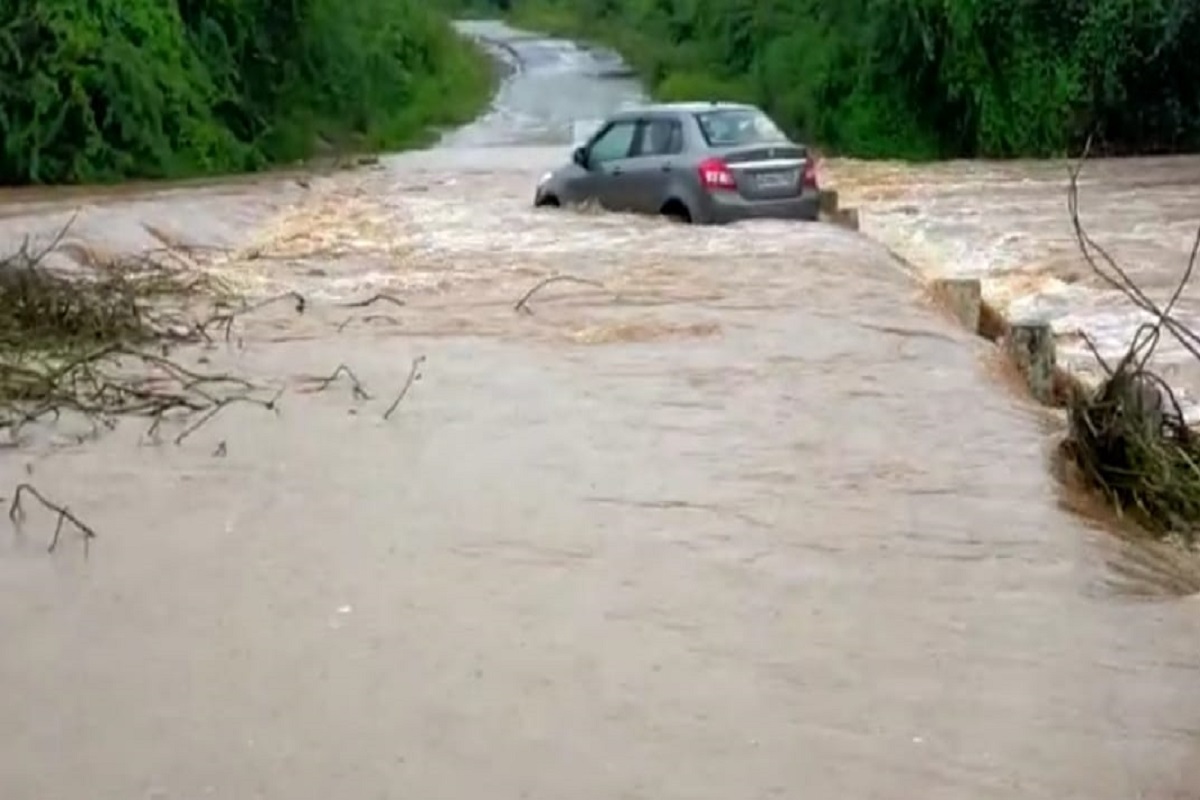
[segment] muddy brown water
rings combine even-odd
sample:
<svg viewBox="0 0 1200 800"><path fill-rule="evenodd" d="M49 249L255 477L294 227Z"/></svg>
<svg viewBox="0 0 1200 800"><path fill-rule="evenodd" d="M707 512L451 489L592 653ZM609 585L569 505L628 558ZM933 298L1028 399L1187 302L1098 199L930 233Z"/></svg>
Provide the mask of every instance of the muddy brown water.
<svg viewBox="0 0 1200 800"><path fill-rule="evenodd" d="M1186 568L1067 511L1046 469L1055 423L993 379L986 348L922 303L919 287L881 244L830 226L761 223L708 231L607 214L537 212L528 207L532 181L563 155L563 146L516 146L512 109L498 111L439 150L385 159L378 167L298 182L287 176L133 197L93 195L71 231L74 244L113 252L183 242L220 247L196 260L253 294L298 288L316 301L304 319L269 311L244 323L244 346L208 352L211 365L291 388L278 414L232 408L179 447L143 447L136 424L81 447L36 446L2 455L4 489L29 478L99 529L86 561L75 539L46 555L53 520L32 510L23 536L0 539L0 796L7 800L99 798L772 798L1187 798L1200 787L1199 610ZM552 79L529 65L510 80L589 84L593 114L626 91L569 65L587 60L565 43L541 44ZM3 236L52 231L80 200L10 198ZM327 303L382 291L404 296L409 305L350 323ZM296 391L302 376L329 374L345 362L372 396L355 401L346 382L315 394ZM600 284L555 283L538 292L523 315L512 304L540 280L561 271ZM419 356L423 375L388 421L381 415ZM558 119L528 113L532 142L562 134Z"/></svg>
<svg viewBox="0 0 1200 800"><path fill-rule="evenodd" d="M1080 334L1088 335L1106 360L1115 363L1125 351L1138 326L1154 320L1113 287L1083 258L1068 209L1068 164L1064 162L958 163L919 167L890 163L833 162L828 163L828 173L850 203L860 206L863 231L890 248L926 276L981 278L985 297L1012 319L1049 321L1058 334L1061 361L1075 372L1098 380L1103 372ZM1086 231L1154 302L1165 307L1185 273L1200 224L1200 158L1184 157L1094 160L1083 165L1078 184L1080 220ZM1151 364L1173 387L1193 423L1200 420L1200 363L1171 336L1164 336ZM1194 330L1200 329L1200 297L1192 280L1181 294L1173 314ZM1118 277L1098 256L1095 260L1108 276Z"/></svg>

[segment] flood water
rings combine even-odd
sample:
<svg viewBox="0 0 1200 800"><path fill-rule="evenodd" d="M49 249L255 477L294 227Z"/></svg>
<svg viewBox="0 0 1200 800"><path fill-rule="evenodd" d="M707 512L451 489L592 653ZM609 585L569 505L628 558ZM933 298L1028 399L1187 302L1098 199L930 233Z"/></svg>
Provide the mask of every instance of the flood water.
<svg viewBox="0 0 1200 800"><path fill-rule="evenodd" d="M919 287L882 244L832 226L769 222L706 230L614 215L532 210L531 191L540 172L564 158L572 117L601 115L638 93L605 56L478 23L521 62L491 113L432 151L385 158L378 167L301 180L289 175L145 194L90 195L71 233L73 247L113 252L182 242L219 247L195 260L253 294L299 289L315 301L304 318L264 312L240 329L246 346L207 353L210 365L288 387L279 415L233 407L180 446L142 447L135 423L85 446L4 451L2 490L28 479L97 528L88 559L72 537L48 556L52 517L32 511L23 536L0 539L0 796L7 800L102 798L632 798L688 800L742 798L1195 798L1200 784L1200 614L1193 573L1068 512L1046 469L1056 423L995 380L986 347L922 303ZM952 165L931 172L915 228L880 190L865 219L888 245L941 232L936 215L999 214L984 168ZM11 196L0 235L53 231L81 200ZM297 391L302 377L329 373L349 365L372 397L356 400L345 382L318 394ZM383 291L408 303L354 320L328 304ZM559 272L591 282L546 285L520 314L512 306L542 279ZM420 356L422 376L388 420L383 413ZM883 167L862 165L845 185L866 197ZM1027 239L1038 232L1027 203L1013 213ZM895 192L916 193L925 173L910 170Z"/></svg>
<svg viewBox="0 0 1200 800"><path fill-rule="evenodd" d="M1107 362L1115 363L1126 351L1139 325L1156 320L1105 281L1083 257L1068 209L1068 162L955 163L915 167L896 163L832 162L827 171L848 202L859 206L863 232L886 245L927 276L982 278L984 297L1014 320L1048 320L1058 334L1062 362L1076 373L1096 379L1104 373L1082 335L1087 335ZM1083 165L1078 184L1080 220L1086 231L1157 305L1165 307L1184 275L1200 224L1200 157L1179 157L1093 160ZM1171 384L1193 422L1200 421L1200 362L1166 333L1150 365ZM1194 330L1200 330L1200 289L1189 283L1173 310L1174 316Z"/></svg>

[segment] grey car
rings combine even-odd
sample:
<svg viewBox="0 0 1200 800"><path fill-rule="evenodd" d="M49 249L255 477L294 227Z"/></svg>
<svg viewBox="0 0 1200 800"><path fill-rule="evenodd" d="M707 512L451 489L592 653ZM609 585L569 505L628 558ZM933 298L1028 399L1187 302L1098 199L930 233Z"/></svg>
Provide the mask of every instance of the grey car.
<svg viewBox="0 0 1200 800"><path fill-rule="evenodd" d="M543 175L536 189L534 206L561 206L593 200L608 210L663 215L682 222L725 223L754 218L817 220L819 208L819 190L814 162L805 146L791 141L763 111L752 105L728 103L670 103L620 111L607 118L585 144L574 150L571 163Z"/></svg>

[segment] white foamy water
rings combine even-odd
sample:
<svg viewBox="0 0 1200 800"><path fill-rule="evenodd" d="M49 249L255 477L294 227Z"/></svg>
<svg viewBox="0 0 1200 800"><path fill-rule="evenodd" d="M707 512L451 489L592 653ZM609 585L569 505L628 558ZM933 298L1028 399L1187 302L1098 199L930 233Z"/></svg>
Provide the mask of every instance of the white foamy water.
<svg viewBox="0 0 1200 800"><path fill-rule="evenodd" d="M1068 165L1062 162L954 163L929 166L833 161L827 171L847 204L859 205L863 233L882 242L929 277L977 277L982 279L985 298L1012 319L1049 321L1059 337L1060 360L1073 371L1090 377L1101 374L1095 359L1079 334L1086 334L1105 358L1114 360L1124 353L1138 326L1154 321L1094 273L1082 256L1068 213ZM1086 165L1079 184L1080 218L1085 229L1156 303L1165 305L1184 272L1200 220L1200 157L1095 160ZM1152 364L1185 399L1189 416L1200 419L1200 363L1165 333ZM1200 330L1200 287L1192 285L1183 292L1174 313L1181 322Z"/></svg>

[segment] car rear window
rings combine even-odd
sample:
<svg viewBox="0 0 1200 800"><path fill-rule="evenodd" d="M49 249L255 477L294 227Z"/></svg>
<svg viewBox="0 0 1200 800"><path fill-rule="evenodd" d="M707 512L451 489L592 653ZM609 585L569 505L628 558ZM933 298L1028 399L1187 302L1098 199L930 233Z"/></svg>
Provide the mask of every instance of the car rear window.
<svg viewBox="0 0 1200 800"><path fill-rule="evenodd" d="M756 109L721 109L701 113L696 115L703 135L709 146L716 147L735 146L771 142L788 141L787 137L765 113Z"/></svg>

